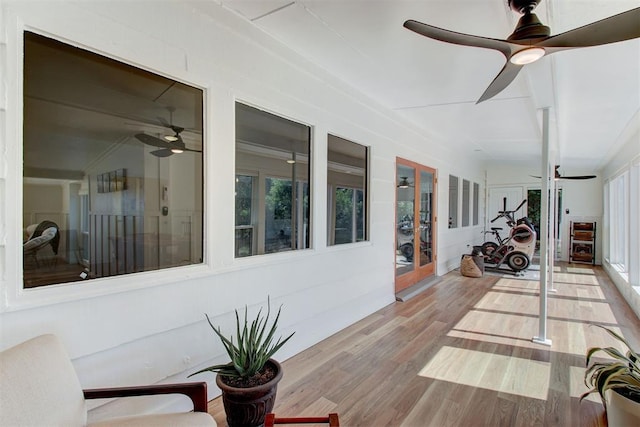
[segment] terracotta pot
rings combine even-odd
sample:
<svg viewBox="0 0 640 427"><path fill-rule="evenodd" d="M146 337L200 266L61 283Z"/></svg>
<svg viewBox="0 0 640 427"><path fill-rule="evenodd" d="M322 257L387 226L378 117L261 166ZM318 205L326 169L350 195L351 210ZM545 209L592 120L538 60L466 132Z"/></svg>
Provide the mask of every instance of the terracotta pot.
<svg viewBox="0 0 640 427"><path fill-rule="evenodd" d="M606 410L608 426L611 427L617 427L640 426L640 403L627 398L615 391L609 390L607 393L607 401Z"/></svg>
<svg viewBox="0 0 640 427"><path fill-rule="evenodd" d="M227 420L227 424L231 427L247 427L262 426L267 413L272 412L274 405L276 396L277 386L282 377L282 370L280 364L272 358L266 363L272 365L276 371L275 377L267 383L259 386L246 388L231 387L223 382L220 375L216 375L216 384L221 390Z"/></svg>

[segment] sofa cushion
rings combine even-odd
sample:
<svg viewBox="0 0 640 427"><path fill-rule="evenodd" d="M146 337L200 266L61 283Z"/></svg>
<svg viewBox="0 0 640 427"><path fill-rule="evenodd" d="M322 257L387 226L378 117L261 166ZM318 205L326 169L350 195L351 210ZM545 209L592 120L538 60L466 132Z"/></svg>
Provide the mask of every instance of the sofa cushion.
<svg viewBox="0 0 640 427"><path fill-rule="evenodd" d="M45 425L72 426L81 426L86 424L86 411L83 393L73 366L68 355L59 340L53 335L42 335L6 350L0 353L0 414L2 425L13 426L36 426Z"/></svg>
<svg viewBox="0 0 640 427"><path fill-rule="evenodd" d="M159 426L168 427L176 426L211 427L216 427L216 423L212 416L203 412L189 412L185 413L161 414L117 418L89 424L89 427L155 427Z"/></svg>

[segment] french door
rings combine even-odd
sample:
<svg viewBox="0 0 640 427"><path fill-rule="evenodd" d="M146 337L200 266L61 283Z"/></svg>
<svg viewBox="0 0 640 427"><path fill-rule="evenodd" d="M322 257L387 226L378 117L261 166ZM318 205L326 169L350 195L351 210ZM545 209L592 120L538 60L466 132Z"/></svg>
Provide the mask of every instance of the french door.
<svg viewBox="0 0 640 427"><path fill-rule="evenodd" d="M420 281L425 278L435 274L436 252L436 170L408 160L396 158L396 233L395 256L395 269L396 273L395 288L396 293Z"/></svg>

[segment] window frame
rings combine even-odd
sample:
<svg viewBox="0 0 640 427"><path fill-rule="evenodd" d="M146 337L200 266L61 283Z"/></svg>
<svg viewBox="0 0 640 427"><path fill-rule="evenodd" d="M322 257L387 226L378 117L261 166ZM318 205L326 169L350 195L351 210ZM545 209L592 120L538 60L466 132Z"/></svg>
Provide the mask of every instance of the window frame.
<svg viewBox="0 0 640 427"><path fill-rule="evenodd" d="M370 167L371 147L330 132L326 134L327 146L327 179L326 186L327 190L326 207L327 220L326 241L326 246L331 247L361 243L370 241ZM363 188L347 184L343 182L339 183L329 182L330 144L331 138L344 141L364 150L364 172L362 180ZM352 197L353 204L352 215L352 228L351 232L352 240L349 242L335 243L336 209L336 193L338 189L346 189L353 190ZM362 223L363 231L362 239L358 240L358 229L359 225L357 220L358 212L356 206L358 198L357 195L358 191L362 193L363 212L362 213L363 219Z"/></svg>
<svg viewBox="0 0 640 427"><path fill-rule="evenodd" d="M256 252L250 255L241 257L235 256L236 247L235 234L233 238L233 262L248 263L262 261L250 261L256 259L260 259L265 255L272 257L282 256L282 254L291 254L313 249L314 240L313 219L313 189L315 184L313 180L314 144L313 138L314 132L314 126L304 121L278 112L274 109L268 108L242 98L236 97L233 101L234 130L233 145L234 160L233 164L234 178L242 171L245 175L251 174L257 176L258 182L257 186L258 204L257 208L258 222L254 227L256 247ZM309 246L286 251L265 252L265 227L266 201L264 197L266 189L266 178L273 178L291 180L291 176L277 173L269 169L252 169L245 166L239 168L238 163L237 106L242 105L293 123L306 127L308 131L308 142L307 175L305 180L296 180L296 183L304 183L309 187L308 212L308 231L306 236ZM306 224L303 217L302 226ZM298 234L298 242L302 237ZM298 199L297 203L304 203Z"/></svg>
<svg viewBox="0 0 640 427"><path fill-rule="evenodd" d="M8 229L5 248L17 248L6 252L6 265L4 285L1 290L0 313L16 311L66 302L70 302L129 291L165 285L187 277L191 278L204 277L210 274L212 268L209 256L212 241L208 225L208 201L207 190L210 186L209 162L203 151L202 174L203 193L202 198L202 263L92 279L89 287L84 281L63 283L24 289L23 276L23 252L17 249L22 245L23 220L22 216L24 197L23 191L24 173L23 157L24 149L23 128L24 110L20 107L15 113L16 119L6 123L6 136L17 143L7 145L6 191L4 195L6 200L16 200L11 209L7 209L6 222ZM189 72L180 77L168 71L156 68L164 63L159 60L155 66L146 61L134 62L113 51L106 51L85 40L85 36L68 38L27 23L6 19L8 44L15 47L8 52L6 75L18 83L15 89L7 93L7 105L23 106L25 72L23 64L25 32L30 32L101 56L202 90L202 114L203 148L209 145L210 126L207 119L207 113L211 108L210 101L211 82Z"/></svg>

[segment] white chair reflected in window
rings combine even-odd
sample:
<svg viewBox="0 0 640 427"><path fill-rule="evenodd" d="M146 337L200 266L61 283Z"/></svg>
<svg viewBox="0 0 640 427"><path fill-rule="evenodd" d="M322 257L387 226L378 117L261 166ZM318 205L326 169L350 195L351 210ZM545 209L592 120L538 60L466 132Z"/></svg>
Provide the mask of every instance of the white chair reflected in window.
<svg viewBox="0 0 640 427"><path fill-rule="evenodd" d="M24 260L32 259L35 264L36 268L40 268L40 263L38 259L38 253L42 251L45 248L50 247L54 256L49 258L55 263L57 256L60 237L57 224L51 221L43 221L37 225L27 240L23 245L23 252Z"/></svg>

